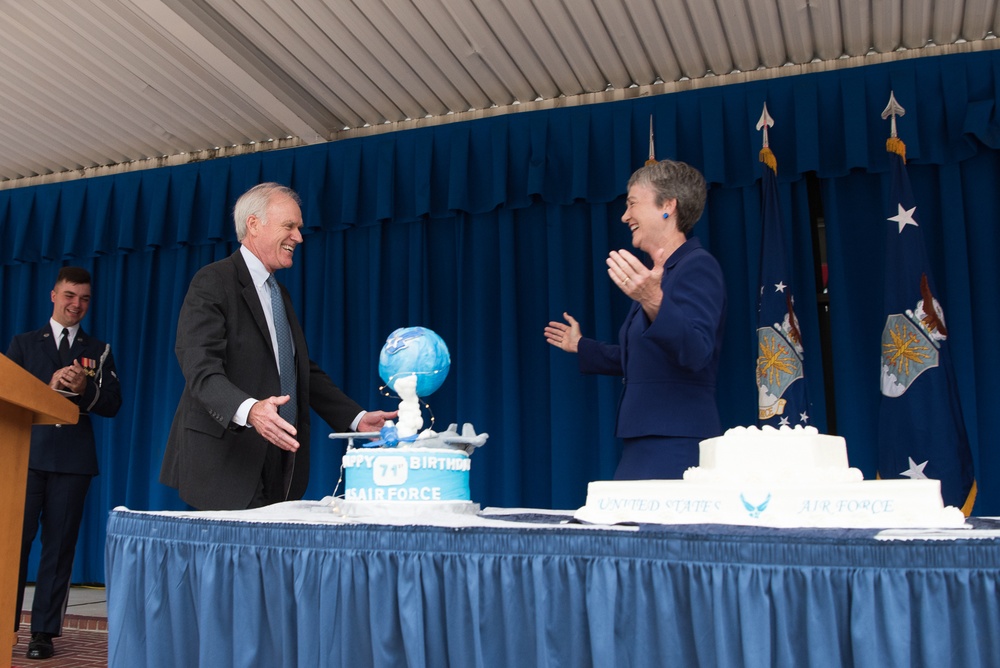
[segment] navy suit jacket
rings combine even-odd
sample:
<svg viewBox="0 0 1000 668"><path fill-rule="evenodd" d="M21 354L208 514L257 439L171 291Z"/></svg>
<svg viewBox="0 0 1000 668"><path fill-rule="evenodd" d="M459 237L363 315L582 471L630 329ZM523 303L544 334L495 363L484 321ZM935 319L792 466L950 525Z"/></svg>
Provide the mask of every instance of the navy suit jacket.
<svg viewBox="0 0 1000 668"><path fill-rule="evenodd" d="M623 438L666 436L708 438L722 433L716 400L716 383L725 317L726 295L721 268L715 258L703 248L697 238L691 238L680 246L666 261L661 282L663 298L657 317L651 323L637 301L633 304L620 330L618 344L609 344L582 337L578 346L578 362L581 372L623 376L623 389L618 408L616 436Z"/></svg>
<svg viewBox="0 0 1000 668"><path fill-rule="evenodd" d="M68 398L80 407L79 421L74 425L36 425L32 429L28 468L50 472L97 475L99 471L95 439L90 418L91 413L105 417L115 417L122 403L121 389L110 347L103 342L89 335L80 327L70 351L74 360L90 359L97 363L104 359L98 374L88 379L82 395ZM42 329L14 336L6 356L47 385L55 372L62 367L51 328L47 322Z"/></svg>
<svg viewBox="0 0 1000 668"><path fill-rule="evenodd" d="M247 264L239 250L229 257L201 268L193 277L179 315L175 350L186 383L170 430L159 481L178 490L183 501L199 509L245 509L250 505L261 477L268 448L275 448L253 429L240 427L231 422L239 406L248 398L262 399L281 395L279 374L263 310ZM286 289L280 286L296 352L298 411L296 427L300 446L294 457L287 499L300 499L308 485L310 444L310 406L336 431L349 431L351 422L363 409L334 384L324 371L309 359L306 341Z"/></svg>

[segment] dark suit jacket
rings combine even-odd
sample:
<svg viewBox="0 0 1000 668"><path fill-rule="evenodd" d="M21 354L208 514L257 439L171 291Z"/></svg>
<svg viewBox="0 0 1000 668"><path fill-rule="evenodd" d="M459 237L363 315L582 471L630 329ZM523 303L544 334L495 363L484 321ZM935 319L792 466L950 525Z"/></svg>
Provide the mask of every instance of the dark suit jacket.
<svg viewBox="0 0 1000 668"><path fill-rule="evenodd" d="M231 422L240 404L248 398L263 399L281 394L275 356L262 307L245 260L238 249L232 256L203 267L192 280L179 315L175 350L186 382L170 431L160 475L161 483L177 488L183 501L199 509L247 509L257 488L268 448L275 448L253 429L238 427ZM296 429L300 447L295 455L287 499L299 499L304 494L309 478L310 406L336 431L347 431L362 407L352 400L309 358L306 341L286 290L281 289L296 351L298 414Z"/></svg>
<svg viewBox="0 0 1000 668"><path fill-rule="evenodd" d="M112 354L104 342L90 336L80 327L71 349L72 357L77 360L88 358L98 363L107 350L99 376L88 379L83 395L69 398L80 407L80 418L76 425L37 425L32 428L29 468L50 472L97 475L99 471L95 440L89 414L111 417L116 415L121 405L121 389ZM48 322L42 329L14 336L8 349L7 357L47 384L61 366L57 346Z"/></svg>
<svg viewBox="0 0 1000 668"><path fill-rule="evenodd" d="M688 240L667 259L661 283L663 299L656 319L651 323L637 302L633 303L619 334L619 344L606 344L582 337L577 348L580 372L623 376L623 389L619 404L616 435L622 438L649 436L710 437L722 432L716 401L716 383L725 317L726 296L722 272L718 262L693 238Z"/></svg>

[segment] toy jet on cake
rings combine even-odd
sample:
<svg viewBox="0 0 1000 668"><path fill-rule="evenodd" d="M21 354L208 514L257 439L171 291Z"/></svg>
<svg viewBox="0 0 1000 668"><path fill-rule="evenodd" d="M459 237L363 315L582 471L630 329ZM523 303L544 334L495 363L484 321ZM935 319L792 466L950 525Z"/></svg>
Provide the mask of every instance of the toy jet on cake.
<svg viewBox="0 0 1000 668"><path fill-rule="evenodd" d="M349 448L354 447L354 439L367 439L359 446L364 448L405 446L412 448L450 448L470 454L487 441L488 433L477 434L471 423L465 423L459 435L456 423L450 424L447 430L439 433L429 429L420 432L423 422L420 405L420 397L429 395L438 389L444 381L450 368L450 357L447 347L441 337L431 330L421 327L409 327L396 329L388 338L380 353L379 374L386 385L400 397L398 423L387 422L380 432L352 432L331 434L329 438L347 438Z"/></svg>

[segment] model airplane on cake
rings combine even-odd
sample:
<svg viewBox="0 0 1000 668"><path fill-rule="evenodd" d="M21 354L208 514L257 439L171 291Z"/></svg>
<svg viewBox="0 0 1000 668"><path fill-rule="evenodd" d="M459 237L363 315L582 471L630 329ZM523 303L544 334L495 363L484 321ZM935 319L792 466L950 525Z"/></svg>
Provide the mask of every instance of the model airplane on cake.
<svg viewBox="0 0 1000 668"><path fill-rule="evenodd" d="M474 450L484 444L488 438L488 433L476 434L472 423L465 423L459 435L456 423L451 423L446 431L438 432L428 429L414 436L399 438L396 428L390 420L380 432L354 432L332 433L328 437L338 439L348 439L348 448L359 447L365 448L378 447L395 447L402 445L412 448L450 448L464 451L471 455ZM356 446L353 439L360 439L364 441Z"/></svg>

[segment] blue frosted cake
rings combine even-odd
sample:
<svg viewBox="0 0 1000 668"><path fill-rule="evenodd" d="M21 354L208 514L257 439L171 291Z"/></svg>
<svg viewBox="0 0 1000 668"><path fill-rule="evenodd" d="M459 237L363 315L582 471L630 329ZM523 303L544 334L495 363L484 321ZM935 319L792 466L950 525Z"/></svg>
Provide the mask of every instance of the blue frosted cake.
<svg viewBox="0 0 1000 668"><path fill-rule="evenodd" d="M347 451L343 458L344 482L344 500L362 502L470 502L469 475L472 460L464 450L396 447L398 448L355 448Z"/></svg>
<svg viewBox="0 0 1000 668"><path fill-rule="evenodd" d="M469 482L471 452L486 442L487 434L476 434L471 424L465 424L460 435L454 423L443 433L420 429L423 424L419 396L434 392L444 380L450 367L450 357L444 342L432 331L420 326L396 329L388 338L380 354L379 372L386 385L399 395L398 425L388 421L379 434L333 433L330 438L348 438L349 446L342 460L344 495L342 500L337 500L336 507L347 516L359 516L390 512L394 515L408 512L422 513L434 509L455 512L478 512L479 505L471 502Z"/></svg>

